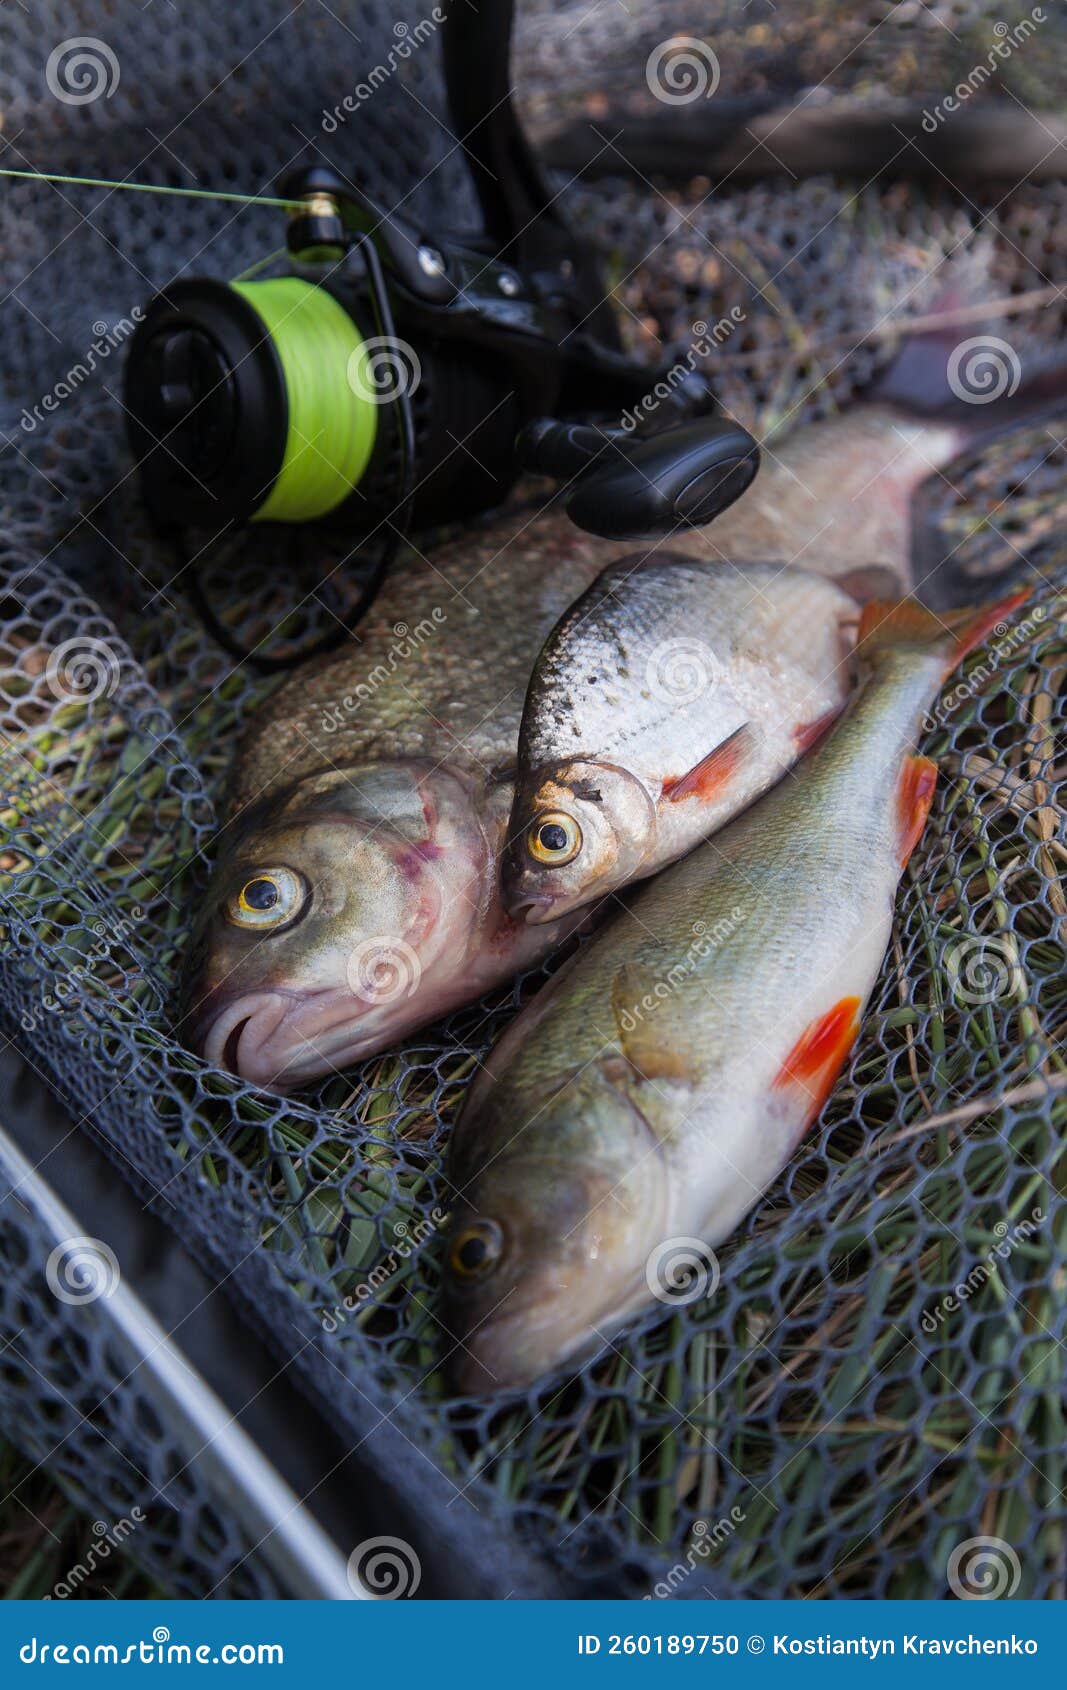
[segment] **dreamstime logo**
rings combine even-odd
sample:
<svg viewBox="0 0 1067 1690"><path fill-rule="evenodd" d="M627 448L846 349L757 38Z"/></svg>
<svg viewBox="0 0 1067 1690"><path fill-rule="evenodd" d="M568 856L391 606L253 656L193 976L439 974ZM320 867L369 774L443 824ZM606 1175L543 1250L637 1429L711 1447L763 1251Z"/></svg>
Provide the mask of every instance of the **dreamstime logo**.
<svg viewBox="0 0 1067 1690"><path fill-rule="evenodd" d="M401 1261L408 1260L446 1221L447 1213L435 1207L427 1218L416 1221L413 1226L402 1220L396 1222L393 1229L394 1243L387 1256L344 1298L343 1302L321 1316L322 1328L329 1333L335 1333L347 1317L388 1285L398 1272Z"/></svg>
<svg viewBox="0 0 1067 1690"><path fill-rule="evenodd" d="M679 638L659 643L650 654L646 667L646 683L652 695L661 702L674 706L692 702L706 693L720 679L721 667L713 651L703 642L693 639Z"/></svg>
<svg viewBox="0 0 1067 1690"><path fill-rule="evenodd" d="M690 1542L686 1554L686 1560L675 1564L642 1599L649 1600L670 1598L692 1573L696 1565L724 1543L747 1517L741 1506L735 1504L730 1510L729 1515L721 1517L710 1525L704 1518L698 1518L693 1522Z"/></svg>
<svg viewBox="0 0 1067 1690"><path fill-rule="evenodd" d="M680 1307L713 1295L719 1284L720 1268L717 1256L701 1239L683 1236L669 1239L657 1246L647 1258L645 1270L646 1282L651 1295L659 1301L671 1306Z"/></svg>
<svg viewBox="0 0 1067 1690"><path fill-rule="evenodd" d="M113 1295L119 1284L120 1272L117 1260L109 1246L99 1239L90 1237L77 1237L65 1241L53 1249L47 1260L45 1274L49 1288L58 1301L71 1306L81 1306Z"/></svg>
<svg viewBox="0 0 1067 1690"><path fill-rule="evenodd" d="M62 702L92 702L103 696L110 696L116 689L119 677L119 658L105 641L83 636L77 636L64 642L51 652L45 671L46 682L55 697Z"/></svg>
<svg viewBox="0 0 1067 1690"><path fill-rule="evenodd" d="M101 97L111 98L119 86L120 68L117 57L109 45L100 39L91 37L75 37L65 40L53 49L47 60L45 76L48 89L61 102L74 106L89 104Z"/></svg>
<svg viewBox="0 0 1067 1690"><path fill-rule="evenodd" d="M654 48L646 63L646 82L650 92L664 104L685 105L701 98L711 98L717 90L720 79L720 65L716 55L704 40L689 36L676 36L668 39Z"/></svg>
<svg viewBox="0 0 1067 1690"><path fill-rule="evenodd" d="M662 403L669 400L713 349L722 346L747 319L746 311L739 305L733 305L728 313L712 324L701 318L692 324L693 339L685 354L671 366L633 407L624 409L620 416L621 427L632 432L643 421L654 415Z"/></svg>
<svg viewBox="0 0 1067 1690"><path fill-rule="evenodd" d="M385 1005L413 995L421 978L421 965L415 950L404 940L386 936L376 936L361 942L350 955L346 970L348 985L354 996L373 1005Z"/></svg>
<svg viewBox="0 0 1067 1690"><path fill-rule="evenodd" d="M24 408L20 422L25 433L32 433L88 380L116 349L123 345L143 319L144 311L138 306L134 306L128 317L123 317L111 324L101 318L92 323L93 339L83 357L70 367L52 389L31 407Z"/></svg>
<svg viewBox="0 0 1067 1690"><path fill-rule="evenodd" d="M740 905L709 924L700 918L691 927L693 937L684 957L657 979L652 987L617 1015L617 1026L624 1035L630 1034L683 984L692 974L700 962L727 941L744 919L744 912Z"/></svg>
<svg viewBox="0 0 1067 1690"><path fill-rule="evenodd" d="M428 18L420 19L413 27L401 19L393 25L394 41L383 61L373 66L365 78L331 110L323 109L321 127L327 134L332 134L394 74L413 51L433 35L437 26L445 21L446 14L440 6L434 5Z"/></svg>
<svg viewBox="0 0 1067 1690"><path fill-rule="evenodd" d="M397 622L393 628L394 640L390 645L383 660L367 672L357 685L353 693L344 695L339 703L330 702L321 719L322 730L327 733L335 732L344 725L347 716L354 715L397 670L401 663L407 662L427 639L434 635L447 619L447 613L442 606L434 606L429 617L424 617L412 627L407 622Z"/></svg>
<svg viewBox="0 0 1067 1690"><path fill-rule="evenodd" d="M922 128L929 134L935 133L939 125L958 110L989 81L999 76L1002 62L1010 58L1015 50L1023 45L1035 34L1037 26L1048 20L1042 5L1033 6L1028 17L1011 26L1001 20L993 24L994 42L984 60L976 63L966 77L949 93L931 109L923 109Z"/></svg>
<svg viewBox="0 0 1067 1690"><path fill-rule="evenodd" d="M1028 615L1013 625L1003 621L997 623L983 644L981 655L976 657L962 678L943 692L934 712L927 712L922 719L923 733L932 732L965 702L980 693L1001 665L1016 655L1019 650L1037 635L1048 614L1046 607L1037 604Z"/></svg>
<svg viewBox="0 0 1067 1690"><path fill-rule="evenodd" d="M978 1536L966 1540L954 1548L949 1558L947 1572L949 1586L957 1598L964 1600L987 1600L1013 1597L1021 1579L1021 1567L1018 1555L1012 1546L998 1537Z"/></svg>
<svg viewBox="0 0 1067 1690"><path fill-rule="evenodd" d="M348 385L356 396L373 404L385 404L414 394L422 380L422 367L417 353L408 342L383 335L365 340L349 357L346 370Z"/></svg>
<svg viewBox="0 0 1067 1690"><path fill-rule="evenodd" d="M93 1539L83 1560L76 1563L42 1600L64 1600L75 1594L79 1586L92 1576L98 1566L110 1558L113 1550L121 1547L126 1539L145 1518L144 1511L135 1504L129 1514L112 1525L102 1520L95 1520L92 1526Z"/></svg>
<svg viewBox="0 0 1067 1690"><path fill-rule="evenodd" d="M960 1281L935 1304L923 1312L920 1323L923 1332L934 1335L948 1318L955 1313L997 1275L1000 1264L1010 1258L1017 1246L1033 1237L1046 1217L1041 1207L1034 1207L1028 1219L1018 1222L1011 1228L1006 1220L997 1221L993 1229L997 1241L986 1252L983 1258L973 1264L964 1279Z"/></svg>
<svg viewBox="0 0 1067 1690"><path fill-rule="evenodd" d="M119 914L93 919L90 930L96 939L83 954L83 958L62 974L55 977L53 989L46 991L32 1009L26 1011L19 1020L24 1031L33 1032L49 1014L67 1012L82 996L84 991L99 992L108 988L93 969L99 964L118 966L112 954L115 947L126 943L136 923L143 919L144 911L140 905L132 905L129 919Z"/></svg>
<svg viewBox="0 0 1067 1690"><path fill-rule="evenodd" d="M995 1002L1018 997L1024 984L1024 978L1011 942L997 937L970 935L952 942L946 951L944 964L954 999L960 1005L987 1006Z"/></svg>
<svg viewBox="0 0 1067 1690"><path fill-rule="evenodd" d="M347 1562L347 1577L350 1588L357 1594L368 1592L384 1600L393 1600L414 1596L421 1580L421 1563L414 1549L402 1539L384 1536L366 1540L353 1551Z"/></svg>
<svg viewBox="0 0 1067 1690"><path fill-rule="evenodd" d="M1009 343L995 336L985 335L970 338L958 344L948 358L947 379L952 393L963 402L983 405L1014 394L1019 387L1022 373L1019 357Z"/></svg>

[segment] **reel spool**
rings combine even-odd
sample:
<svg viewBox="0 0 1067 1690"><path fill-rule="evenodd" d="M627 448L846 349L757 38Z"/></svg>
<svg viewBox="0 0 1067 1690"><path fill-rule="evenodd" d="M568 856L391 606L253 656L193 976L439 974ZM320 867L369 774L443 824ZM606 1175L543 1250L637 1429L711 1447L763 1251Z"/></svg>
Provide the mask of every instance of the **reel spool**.
<svg viewBox="0 0 1067 1690"><path fill-rule="evenodd" d="M503 395L475 352L381 337L367 308L338 288L287 275L268 280L227 283L203 279L176 282L152 302L131 343L125 395L130 441L139 463L145 500L158 519L200 525L320 522L358 530L396 508L402 447L396 408L407 400L413 415L415 493L412 520L417 526L464 516L502 499L516 474L513 443L520 422L515 394Z"/></svg>

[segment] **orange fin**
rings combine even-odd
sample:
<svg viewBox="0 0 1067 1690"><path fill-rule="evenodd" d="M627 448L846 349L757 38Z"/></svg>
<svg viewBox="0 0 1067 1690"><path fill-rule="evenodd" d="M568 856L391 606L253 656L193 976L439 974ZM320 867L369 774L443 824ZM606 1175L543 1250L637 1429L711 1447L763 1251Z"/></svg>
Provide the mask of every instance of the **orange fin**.
<svg viewBox="0 0 1067 1690"><path fill-rule="evenodd" d="M931 805L937 778L937 765L929 758L914 755L906 758L899 778L897 798L901 867L906 865L922 834Z"/></svg>
<svg viewBox="0 0 1067 1690"><path fill-rule="evenodd" d="M797 726L793 731L793 739L799 753L803 755L819 741L837 719L843 706L835 706L816 719Z"/></svg>
<svg viewBox="0 0 1067 1690"><path fill-rule="evenodd" d="M858 627L857 649L864 658L871 659L890 649L908 645L925 646L944 644L946 648L946 674L988 637L996 625L1030 597L1030 588L1023 588L999 601L977 608L969 608L938 613L930 610L911 597L894 602L872 601L863 606Z"/></svg>
<svg viewBox="0 0 1067 1690"><path fill-rule="evenodd" d="M743 760L752 740L752 730L750 724L743 725L684 774L663 780L662 797L669 802L676 802L694 796L706 801L719 795Z"/></svg>
<svg viewBox="0 0 1067 1690"><path fill-rule="evenodd" d="M853 996L844 998L808 1026L789 1054L773 1083L773 1089L781 1089L789 1085L799 1085L813 1099L808 1121L816 1119L830 1093L857 1036L859 1021L860 998Z"/></svg>

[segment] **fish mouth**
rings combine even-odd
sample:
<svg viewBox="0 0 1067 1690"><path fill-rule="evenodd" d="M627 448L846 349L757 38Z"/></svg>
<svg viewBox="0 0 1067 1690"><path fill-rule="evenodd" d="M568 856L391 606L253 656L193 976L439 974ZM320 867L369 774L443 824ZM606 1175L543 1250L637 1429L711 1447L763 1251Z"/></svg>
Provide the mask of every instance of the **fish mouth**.
<svg viewBox="0 0 1067 1690"><path fill-rule="evenodd" d="M458 1396L480 1397L529 1389L561 1371L575 1372L607 1346L614 1329L627 1317L623 1314L579 1326L568 1336L562 1338L558 1322L531 1325L528 1314L518 1311L502 1317L494 1317L484 1328L455 1341L457 1347L445 1363L445 1376L450 1392Z"/></svg>
<svg viewBox="0 0 1067 1690"><path fill-rule="evenodd" d="M219 1009L194 1043L207 1063L261 1087L285 1091L348 1065L380 1044L381 1029L368 1021L350 990L328 988L304 993L267 989L239 995ZM358 1018L361 1026L353 1029L353 1021Z"/></svg>
<svg viewBox="0 0 1067 1690"><path fill-rule="evenodd" d="M567 911L560 910L557 897L550 893L518 892L507 903L507 913L514 921L531 925L540 925L551 921Z"/></svg>

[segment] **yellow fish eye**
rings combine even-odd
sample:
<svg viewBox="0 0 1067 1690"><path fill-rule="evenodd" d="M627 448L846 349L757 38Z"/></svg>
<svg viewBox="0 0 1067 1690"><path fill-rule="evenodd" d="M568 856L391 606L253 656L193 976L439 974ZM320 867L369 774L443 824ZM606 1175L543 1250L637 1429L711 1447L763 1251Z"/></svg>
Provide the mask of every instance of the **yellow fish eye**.
<svg viewBox="0 0 1067 1690"><path fill-rule="evenodd" d="M571 861L580 851L582 844L582 834L579 825L572 817L562 812L546 812L537 817L528 831L527 844L529 852L537 862L549 866L561 866Z"/></svg>
<svg viewBox="0 0 1067 1690"><path fill-rule="evenodd" d="M259 872L246 882L237 894L229 899L225 912L228 919L236 925L261 929L273 929L291 921L304 905L307 894L305 884L301 876L286 868L275 868Z"/></svg>
<svg viewBox="0 0 1067 1690"><path fill-rule="evenodd" d="M453 1239L449 1251L449 1264L455 1276L467 1280L481 1277L494 1267L502 1254L503 1236L500 1227L493 1220L478 1220L463 1228Z"/></svg>

